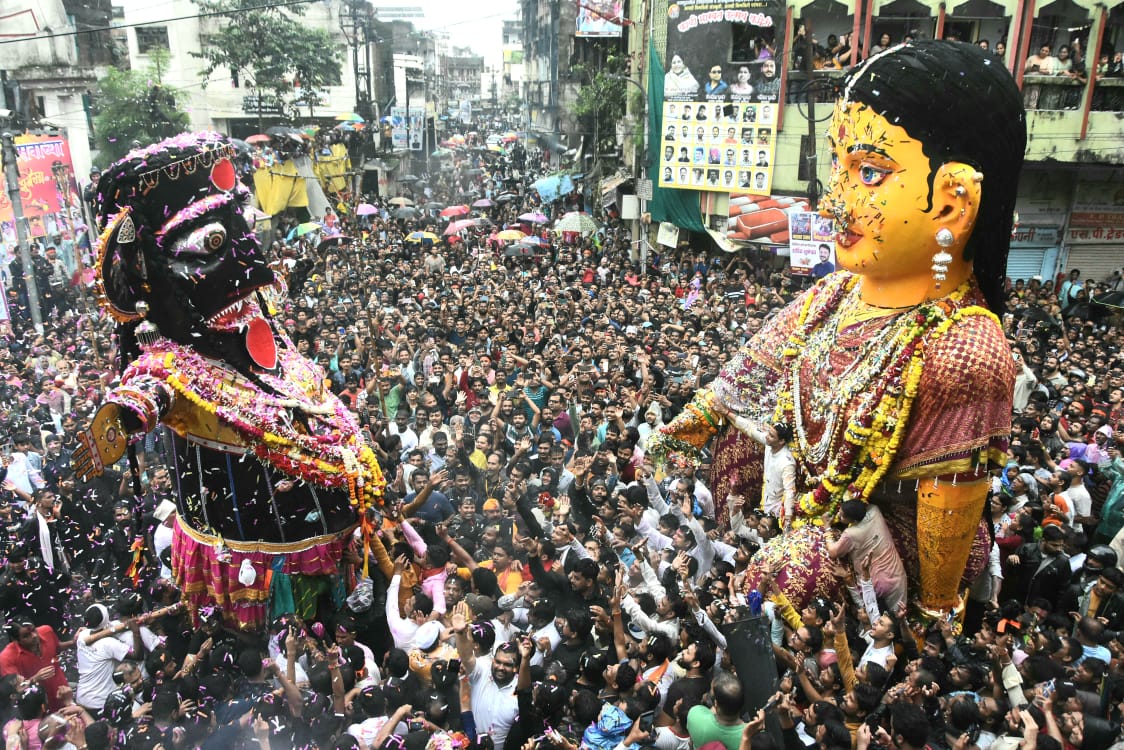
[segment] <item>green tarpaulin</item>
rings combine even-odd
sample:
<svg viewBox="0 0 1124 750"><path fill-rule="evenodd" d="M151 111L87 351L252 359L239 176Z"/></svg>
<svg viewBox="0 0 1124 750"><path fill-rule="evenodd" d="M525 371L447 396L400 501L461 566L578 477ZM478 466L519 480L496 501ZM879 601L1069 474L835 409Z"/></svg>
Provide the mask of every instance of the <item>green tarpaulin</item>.
<svg viewBox="0 0 1124 750"><path fill-rule="evenodd" d="M648 209L654 222L668 221L683 229L699 232L705 232L700 209L700 195L698 191L679 189L662 188L658 186L659 138L664 96L664 67L658 56L654 42L650 39L648 66L648 103L649 133L655 144L649 144L649 155L648 176L652 181L653 198L648 203Z"/></svg>

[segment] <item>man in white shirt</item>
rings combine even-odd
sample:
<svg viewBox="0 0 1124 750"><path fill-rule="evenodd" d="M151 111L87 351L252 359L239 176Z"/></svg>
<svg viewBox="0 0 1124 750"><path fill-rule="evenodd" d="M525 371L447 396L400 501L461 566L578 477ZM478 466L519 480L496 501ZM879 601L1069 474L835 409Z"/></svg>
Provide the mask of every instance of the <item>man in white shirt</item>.
<svg viewBox="0 0 1124 750"><path fill-rule="evenodd" d="M1092 524L1097 521L1092 515L1092 503L1091 496L1084 484L1084 477L1088 468L1084 461L1076 460L1066 460L1061 462L1058 467L1066 473L1061 478L1068 481L1068 486L1060 493L1067 501L1070 511L1068 515L1070 524L1075 528L1082 524Z"/></svg>
<svg viewBox="0 0 1124 750"><path fill-rule="evenodd" d="M507 643L500 646L493 657L475 656L475 648L469 633L469 608L463 601L454 610L451 621L456 637L457 650L471 687L473 711L478 733L491 735L496 750L504 750L505 740L518 715L518 703L515 694L516 680L521 658L518 650L513 644Z"/></svg>
<svg viewBox="0 0 1124 750"><path fill-rule="evenodd" d="M414 641L419 627L427 621L433 606L432 599L424 593L418 593L408 599L405 608L408 614L408 618L403 618L399 611L399 593L404 562L400 557L395 563L395 573L388 588L385 609L389 628L396 647L408 652L415 647Z"/></svg>
<svg viewBox="0 0 1124 750"><path fill-rule="evenodd" d="M765 447L764 470L764 482L762 508L767 514L775 516L781 520L782 528L787 528L793 516L796 493L796 462L787 445L792 436L791 426L779 424L763 427L754 424L745 417L734 415L727 409L725 414L735 428Z"/></svg>
<svg viewBox="0 0 1124 750"><path fill-rule="evenodd" d="M112 637L116 633L109 627L109 616L107 608L100 604L94 604L87 609L84 616L84 625L76 634L78 681L75 695L76 703L95 714L103 708L106 699L116 687L112 675L124 659L140 659L144 653L139 624L134 620L128 621L128 629L132 632L133 642L131 647Z"/></svg>

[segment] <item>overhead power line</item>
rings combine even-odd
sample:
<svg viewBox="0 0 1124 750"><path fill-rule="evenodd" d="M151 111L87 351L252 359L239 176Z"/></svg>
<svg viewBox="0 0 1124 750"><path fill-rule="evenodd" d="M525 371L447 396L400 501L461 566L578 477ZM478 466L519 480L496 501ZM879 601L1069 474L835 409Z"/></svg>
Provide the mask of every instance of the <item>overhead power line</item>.
<svg viewBox="0 0 1124 750"><path fill-rule="evenodd" d="M116 24L105 26L54 32L47 34L0 40L0 45L66 37L81 34L120 30L124 29L154 25L161 25L177 21L198 19L216 16L230 16L245 12L277 8L281 8L310 3L315 0L288 0L283 2L278 2L230 10L201 12L201 13L141 22Z"/></svg>

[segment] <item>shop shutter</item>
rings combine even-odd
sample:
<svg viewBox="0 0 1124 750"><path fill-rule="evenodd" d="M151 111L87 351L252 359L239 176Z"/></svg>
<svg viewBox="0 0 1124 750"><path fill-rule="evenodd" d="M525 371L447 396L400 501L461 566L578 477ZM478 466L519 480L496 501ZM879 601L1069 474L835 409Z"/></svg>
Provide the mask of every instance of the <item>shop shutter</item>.
<svg viewBox="0 0 1124 750"><path fill-rule="evenodd" d="M1028 282L1032 277L1041 275L1047 246L1039 248L1026 248L1012 249L1008 255L1006 271L1007 277L1013 281L1021 279Z"/></svg>
<svg viewBox="0 0 1124 750"><path fill-rule="evenodd" d="M1124 263L1124 245L1116 244L1107 244L1103 245L1076 245L1069 248L1068 256L1063 268L1066 273L1071 269L1075 268L1081 270L1081 279L1096 282L1103 281L1112 275L1113 271L1120 270Z"/></svg>

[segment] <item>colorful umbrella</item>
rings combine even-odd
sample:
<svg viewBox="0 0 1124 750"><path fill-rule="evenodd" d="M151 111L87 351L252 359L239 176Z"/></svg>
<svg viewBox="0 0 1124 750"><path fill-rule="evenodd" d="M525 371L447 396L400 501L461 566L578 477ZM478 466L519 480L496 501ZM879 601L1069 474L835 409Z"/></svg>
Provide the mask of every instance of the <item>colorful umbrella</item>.
<svg viewBox="0 0 1124 750"><path fill-rule="evenodd" d="M550 219L540 212L531 212L520 215L518 219L538 224L547 223Z"/></svg>
<svg viewBox="0 0 1124 750"><path fill-rule="evenodd" d="M432 243L441 241L439 236L427 231L418 231L407 235L406 240L407 242L420 243L427 242Z"/></svg>
<svg viewBox="0 0 1124 750"><path fill-rule="evenodd" d="M505 142L510 142L518 140L518 135L514 132L509 131L501 136L501 140Z"/></svg>
<svg viewBox="0 0 1124 750"><path fill-rule="evenodd" d="M403 207L408 206L414 206L414 202L408 198L399 196L399 197L392 198L389 202L392 205Z"/></svg>
<svg viewBox="0 0 1124 750"><path fill-rule="evenodd" d="M484 198L474 202L472 205L473 208L488 208L494 205L492 201L486 198Z"/></svg>
<svg viewBox="0 0 1124 750"><path fill-rule="evenodd" d="M455 134L448 139L448 143L449 142L459 145L465 144L466 140L464 136L459 134Z"/></svg>
<svg viewBox="0 0 1124 750"><path fill-rule="evenodd" d="M365 216L379 214L379 209L375 206L368 203L360 203L356 210L356 216Z"/></svg>
<svg viewBox="0 0 1124 750"><path fill-rule="evenodd" d="M247 143L252 144L267 143L271 140L270 136L263 133L261 133L248 136L245 140Z"/></svg>
<svg viewBox="0 0 1124 750"><path fill-rule="evenodd" d="M497 239L504 240L522 240L527 236L524 232L514 229L506 229L499 232L494 235Z"/></svg>
<svg viewBox="0 0 1124 750"><path fill-rule="evenodd" d="M455 221L450 223L443 233L446 236L456 234L468 228L476 226L476 221L471 219Z"/></svg>
<svg viewBox="0 0 1124 750"><path fill-rule="evenodd" d="M497 144L492 144L487 147L487 150L494 153L505 154L506 150L501 146Z"/></svg>
<svg viewBox="0 0 1124 750"><path fill-rule="evenodd" d="M364 122L364 118L353 112L346 112L338 115L334 118L337 121L359 123Z"/></svg>
<svg viewBox="0 0 1124 750"><path fill-rule="evenodd" d="M571 212L566 214L556 222L553 228L557 232L577 232L583 234L591 233L595 231L599 228L596 222L588 214L581 212Z"/></svg>
<svg viewBox="0 0 1124 750"><path fill-rule="evenodd" d="M531 235L526 237L522 241L522 243L535 246L544 247L549 245L549 242L537 236Z"/></svg>
<svg viewBox="0 0 1124 750"><path fill-rule="evenodd" d="M292 239L295 237L301 237L312 232L318 231L322 229L322 225L316 222L306 222L299 224L289 232L287 239Z"/></svg>
<svg viewBox="0 0 1124 750"><path fill-rule="evenodd" d="M453 206L450 206L442 210L438 215L442 217L447 217L462 216L467 214L471 211L467 205L457 205Z"/></svg>

